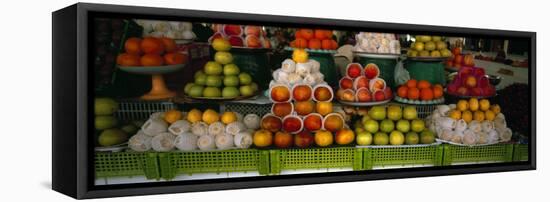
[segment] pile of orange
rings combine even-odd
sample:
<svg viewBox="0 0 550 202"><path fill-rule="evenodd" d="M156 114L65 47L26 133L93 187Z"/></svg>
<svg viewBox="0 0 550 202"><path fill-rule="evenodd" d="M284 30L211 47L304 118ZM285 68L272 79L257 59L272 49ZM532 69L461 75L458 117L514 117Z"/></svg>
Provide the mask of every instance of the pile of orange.
<svg viewBox="0 0 550 202"><path fill-rule="evenodd" d="M422 100L427 101L441 98L443 95L443 87L439 84L432 85L431 83L425 80L419 80L411 79L404 84L398 87L397 91L397 95L402 98L413 100Z"/></svg>
<svg viewBox="0 0 550 202"><path fill-rule="evenodd" d="M181 53L176 52L176 44L173 39L164 37L160 38L152 37L141 38L133 37L127 39L124 44L125 53L119 54L117 57L117 64L121 66L155 66L184 64L187 60L187 56Z"/></svg>
<svg viewBox="0 0 550 202"><path fill-rule="evenodd" d="M304 48L315 49L336 50L338 47L337 42L332 38L333 34L332 30L314 29L316 30L310 29L298 29L295 33L295 40L290 43L290 46L294 48Z"/></svg>

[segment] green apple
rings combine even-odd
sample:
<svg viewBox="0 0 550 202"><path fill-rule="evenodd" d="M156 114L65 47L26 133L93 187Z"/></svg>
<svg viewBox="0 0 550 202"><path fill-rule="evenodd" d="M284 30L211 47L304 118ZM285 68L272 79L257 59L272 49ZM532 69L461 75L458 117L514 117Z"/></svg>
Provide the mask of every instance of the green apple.
<svg viewBox="0 0 550 202"><path fill-rule="evenodd" d="M236 76L233 75L229 76L225 76L223 80L224 87L225 86L230 86L234 87L239 85L239 78Z"/></svg>
<svg viewBox="0 0 550 202"><path fill-rule="evenodd" d="M403 110L403 118L407 120L412 120L417 118L417 111L415 107L413 106L406 106Z"/></svg>
<svg viewBox="0 0 550 202"><path fill-rule="evenodd" d="M442 50L447 49L447 45L446 43L442 41L438 41L437 43L436 41L436 49L438 50Z"/></svg>
<svg viewBox="0 0 550 202"><path fill-rule="evenodd" d="M400 106L396 105L391 105L387 107L387 115L388 119L395 121L400 120L402 117L402 110Z"/></svg>
<svg viewBox="0 0 550 202"><path fill-rule="evenodd" d="M404 133L408 132L410 129L410 122L407 120L400 120L398 121L397 121L396 125L396 129Z"/></svg>
<svg viewBox="0 0 550 202"><path fill-rule="evenodd" d="M254 93L254 91L251 85L244 85L239 88L240 94L243 96L252 96Z"/></svg>
<svg viewBox="0 0 550 202"><path fill-rule="evenodd" d="M185 94L189 94L190 89L194 86L194 83L187 83L184 88L184 90Z"/></svg>
<svg viewBox="0 0 550 202"><path fill-rule="evenodd" d="M212 43L212 47L217 51L229 51L232 47L230 43L226 40L222 38L215 38Z"/></svg>
<svg viewBox="0 0 550 202"><path fill-rule="evenodd" d="M360 145L371 145L373 140L372 134L368 132L364 131L362 132L357 133L356 140L357 144Z"/></svg>
<svg viewBox="0 0 550 202"><path fill-rule="evenodd" d="M356 127L354 131L356 134L360 133L361 132L366 132L366 131L363 127L363 126L359 127Z"/></svg>
<svg viewBox="0 0 550 202"><path fill-rule="evenodd" d="M203 92L203 96L206 97L221 97L222 95L221 90L219 88L215 87L208 87L204 88Z"/></svg>
<svg viewBox="0 0 550 202"><path fill-rule="evenodd" d="M223 69L223 68L220 63L212 61L210 61L205 64L204 69L205 74L210 75L220 75L222 73Z"/></svg>
<svg viewBox="0 0 550 202"><path fill-rule="evenodd" d="M206 80L207 76L206 74L201 74L203 75L198 75L195 79L194 83L197 85L201 85L202 86L206 84Z"/></svg>
<svg viewBox="0 0 550 202"><path fill-rule="evenodd" d="M423 35L418 35L414 38L416 38L416 41L425 42L427 42L432 41L432 37L431 36Z"/></svg>
<svg viewBox="0 0 550 202"><path fill-rule="evenodd" d="M97 115L110 115L117 111L119 106L117 102L110 98L95 98L94 103L94 114Z"/></svg>
<svg viewBox="0 0 550 202"><path fill-rule="evenodd" d="M390 133L389 138L389 143L392 145L401 145L405 143L405 138L402 132L395 130L394 130Z"/></svg>
<svg viewBox="0 0 550 202"><path fill-rule="evenodd" d="M220 76L214 75L208 75L206 79L206 83L205 81L206 86L213 87L221 87L222 83L222 80Z"/></svg>
<svg viewBox="0 0 550 202"><path fill-rule="evenodd" d="M192 97L202 97L203 93L204 87L200 85L193 85L190 89L188 95Z"/></svg>
<svg viewBox="0 0 550 202"><path fill-rule="evenodd" d="M425 43L424 46L424 50L428 51L432 51L436 49L436 44L434 42L430 41L429 41Z"/></svg>
<svg viewBox="0 0 550 202"><path fill-rule="evenodd" d="M375 120L370 119L370 120L365 121L363 124L364 127L367 132L374 133L378 132L379 128L379 123Z"/></svg>
<svg viewBox="0 0 550 202"><path fill-rule="evenodd" d="M435 51L431 51L430 54L431 57L441 57L441 55L440 51L434 50Z"/></svg>
<svg viewBox="0 0 550 202"><path fill-rule="evenodd" d="M408 49L407 56L412 57L417 57L418 55L418 51L410 49L409 51Z"/></svg>
<svg viewBox="0 0 550 202"><path fill-rule="evenodd" d="M198 76L202 75L205 75L204 71L202 70L200 70L196 72L195 71L194 78L195 80Z"/></svg>
<svg viewBox="0 0 550 202"><path fill-rule="evenodd" d="M430 56L430 52L425 50L421 51L420 51L418 55L418 56L423 57L429 57Z"/></svg>
<svg viewBox="0 0 550 202"><path fill-rule="evenodd" d="M252 78L248 73L244 72L243 72L239 74L239 81L241 85L248 85L252 83Z"/></svg>
<svg viewBox="0 0 550 202"><path fill-rule="evenodd" d="M105 130L101 133L100 134L98 138L98 142L100 146L111 146L123 143L128 139L128 136L123 130L114 128L115 129L109 129Z"/></svg>
<svg viewBox="0 0 550 202"><path fill-rule="evenodd" d="M373 106L368 112L369 117L375 120L382 120L386 118L386 110L384 106Z"/></svg>
<svg viewBox="0 0 550 202"><path fill-rule="evenodd" d="M419 138L418 133L414 132L411 131L406 134L405 143L408 145L414 145L419 143Z"/></svg>
<svg viewBox="0 0 550 202"><path fill-rule="evenodd" d="M452 52L448 49L442 49L444 50L440 50L442 58L443 57L450 57L452 56Z"/></svg>
<svg viewBox="0 0 550 202"><path fill-rule="evenodd" d="M230 75L238 75L240 72L240 70L237 65L236 65L232 63L230 64L228 64L224 65L223 70L223 74L227 76Z"/></svg>
<svg viewBox="0 0 550 202"><path fill-rule="evenodd" d="M416 120L412 120L411 125L411 130L418 133L419 132L423 131L425 129L425 125L424 121L419 119L414 119Z"/></svg>
<svg viewBox="0 0 550 202"><path fill-rule="evenodd" d="M374 138L374 144L377 145L387 145L389 142L389 138L387 134L382 132L379 132L375 134L373 140Z"/></svg>
<svg viewBox="0 0 550 202"><path fill-rule="evenodd" d="M98 130L102 130L115 127L118 123L118 121L115 117L111 116L96 116L95 119L95 129Z"/></svg>
<svg viewBox="0 0 550 202"><path fill-rule="evenodd" d="M371 120L370 116L367 114L368 115L363 115L361 119L361 122L364 124L367 120Z"/></svg>
<svg viewBox="0 0 550 202"><path fill-rule="evenodd" d="M432 36L432 41L437 42L441 42L442 41L442 37L440 36Z"/></svg>
<svg viewBox="0 0 550 202"><path fill-rule="evenodd" d="M215 53L214 57L215 61L221 64L228 64L233 62L233 57L231 53L224 51L219 51Z"/></svg>
<svg viewBox="0 0 550 202"><path fill-rule="evenodd" d="M419 52L424 50L424 43L422 42L416 41L418 42L413 43L413 44L412 48L417 51L419 51Z"/></svg>
<svg viewBox="0 0 550 202"><path fill-rule="evenodd" d="M434 142L435 142L435 134L431 131L427 129L424 129L420 135L420 142L423 144L430 144Z"/></svg>
<svg viewBox="0 0 550 202"><path fill-rule="evenodd" d="M394 130L394 122L392 120L386 119L380 122L380 131L387 133L388 133Z"/></svg>
<svg viewBox="0 0 550 202"><path fill-rule="evenodd" d="M229 98L238 97L240 93L238 88L231 86L226 86L228 87L224 87L222 91L222 97L227 98Z"/></svg>

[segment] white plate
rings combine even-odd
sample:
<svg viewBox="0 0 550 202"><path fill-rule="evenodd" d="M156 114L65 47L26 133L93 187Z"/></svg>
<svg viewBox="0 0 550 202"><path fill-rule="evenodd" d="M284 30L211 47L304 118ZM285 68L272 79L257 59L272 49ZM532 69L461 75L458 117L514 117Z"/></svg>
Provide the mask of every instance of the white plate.
<svg viewBox="0 0 550 202"><path fill-rule="evenodd" d="M357 107L365 106L369 106L380 105L385 104L391 101L393 99L389 99L387 100L375 102L352 102L337 100L342 104L352 106L359 106Z"/></svg>
<svg viewBox="0 0 550 202"><path fill-rule="evenodd" d="M396 59L400 57L400 55L398 54L383 54L375 53L357 52L353 52L356 56L363 57L373 58L380 59Z"/></svg>
<svg viewBox="0 0 550 202"><path fill-rule="evenodd" d="M396 95L394 99L399 102L407 104L422 105L431 105L440 104L444 103L445 99L442 97L438 99L428 101L416 100L411 100L397 96Z"/></svg>
<svg viewBox="0 0 550 202"><path fill-rule="evenodd" d="M483 144L469 145L457 143L450 141L440 139L436 138L437 143L438 142L445 143L453 145L461 146L470 147L485 146L498 144L503 142L505 141L501 141L494 143Z"/></svg>

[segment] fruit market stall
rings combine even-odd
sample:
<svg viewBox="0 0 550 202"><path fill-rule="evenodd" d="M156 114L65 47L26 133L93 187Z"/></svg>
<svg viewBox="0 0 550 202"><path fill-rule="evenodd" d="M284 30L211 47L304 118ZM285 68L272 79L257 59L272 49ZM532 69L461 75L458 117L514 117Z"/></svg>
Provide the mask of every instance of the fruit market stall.
<svg viewBox="0 0 550 202"><path fill-rule="evenodd" d="M525 143L528 138L526 110L528 101L518 95L527 91L527 69L475 59L469 52L449 46L445 36L415 35L302 28L279 28L256 25L243 25L134 20L125 20L127 30L111 53L117 56L112 68L113 74L100 73L94 108L96 137L95 154L95 178L98 185L277 175L350 171L365 171L383 169L447 166L451 165L527 161L528 152ZM334 54L345 42L336 38L345 32L356 39L347 50L354 60L340 70L334 63ZM195 35L193 29L201 27L211 32ZM502 69L513 70L513 74L502 73ZM105 76L114 77L110 86ZM497 84L492 75L500 76Z"/></svg>

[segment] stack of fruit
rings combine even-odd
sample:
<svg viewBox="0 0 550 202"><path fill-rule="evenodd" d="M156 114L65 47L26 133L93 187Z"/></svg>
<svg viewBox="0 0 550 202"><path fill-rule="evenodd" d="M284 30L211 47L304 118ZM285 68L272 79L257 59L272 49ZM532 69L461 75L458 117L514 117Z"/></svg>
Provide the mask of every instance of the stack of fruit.
<svg viewBox="0 0 550 202"><path fill-rule="evenodd" d="M197 109L193 109L186 113L176 110L154 113L143 125L140 131L129 140L129 147L133 150L141 152L151 150L163 152L176 148L183 151L208 150L212 150L217 149L222 150L236 148L246 149L252 145L252 132L259 127L260 118L254 114L249 114L243 117L239 114L235 112L225 112L221 115L212 109L208 109L203 112Z"/></svg>
<svg viewBox="0 0 550 202"><path fill-rule="evenodd" d="M232 47L226 39L215 39L212 44L212 47L217 51L214 57L214 61L210 61L205 64L204 69L195 73L194 78L194 82L185 84L184 92L189 96L195 98L203 97L206 98L221 98L232 99L240 96L247 97L252 96L258 89L258 85L252 81L252 77L247 72L241 72L238 66L232 63L233 62L233 58L232 54L228 52Z"/></svg>
<svg viewBox="0 0 550 202"><path fill-rule="evenodd" d="M377 65L373 63L369 63L363 68L361 64L357 63L350 63L346 69L346 76L339 81L339 88L336 94L339 101L348 102L363 103L378 102L389 101L393 96L391 89L386 84L385 80L379 77L380 71Z"/></svg>
<svg viewBox="0 0 550 202"><path fill-rule="evenodd" d="M241 25L219 24L213 24L212 27L215 33L210 37L209 41L211 44L214 40L219 38L228 40L231 45L235 47L258 48L271 48L271 43L267 37L267 33L263 30L261 26L246 25L246 26Z"/></svg>
<svg viewBox="0 0 550 202"><path fill-rule="evenodd" d="M496 95L496 90L494 86L490 84L488 79L483 68L475 67L471 67L463 66L458 72L458 73L451 82L447 86L447 93L452 95L466 97L488 97Z"/></svg>
<svg viewBox="0 0 550 202"><path fill-rule="evenodd" d="M388 106L374 106L369 110L367 115L365 115L359 120L354 125L357 136L356 140L358 145L389 145L401 145L405 144L410 145L419 144L430 144L435 141L435 137L434 133L426 128L424 121L418 118L416 108L413 106L407 106L402 109L399 105L390 105Z"/></svg>
<svg viewBox="0 0 550 202"><path fill-rule="evenodd" d="M433 113L426 118L429 128L437 133L439 139L457 144L473 145L478 144L493 144L510 140L512 135L511 129L507 127L505 117L500 111L500 105L491 105L490 101L486 99L479 100L475 98L471 98L468 100L459 100L456 104L448 105L441 105L437 106Z"/></svg>
<svg viewBox="0 0 550 202"><path fill-rule="evenodd" d="M417 35L415 38L415 42L411 44L411 46L407 53L407 56L412 58L416 57L441 58L445 58L453 56L451 52L447 47L447 43L443 40L441 36L437 36Z"/></svg>
<svg viewBox="0 0 550 202"><path fill-rule="evenodd" d="M99 146L106 147L120 144L126 142L128 139L128 134L133 134L138 128L132 124L128 124L118 128L119 122L113 115L118 109L118 103L112 99L108 98L95 98L94 103L95 125L95 130L99 133L98 142Z"/></svg>
<svg viewBox="0 0 550 202"><path fill-rule="evenodd" d="M452 57L447 60L446 62L446 66L449 67L453 67L456 69L463 67L461 66L474 67L475 65L474 60L474 56L471 54L462 54L462 51L460 47L456 47L452 49Z"/></svg>
<svg viewBox="0 0 550 202"><path fill-rule="evenodd" d="M169 21L146 20L140 19L136 19L136 23L143 27L143 36L160 37L166 37L178 40L192 40L197 37L193 31L193 26L191 22Z"/></svg>
<svg viewBox="0 0 550 202"><path fill-rule="evenodd" d="M414 79L409 79L406 83L399 86L397 90L397 95L395 99L400 102L411 104L431 104L442 103L444 102L443 93L443 87L439 84L433 85L429 82L425 80L418 81Z"/></svg>
<svg viewBox="0 0 550 202"><path fill-rule="evenodd" d="M308 53L303 49L297 49L293 51L292 59L287 59L282 62L281 68L274 71L272 75L273 79L270 83L270 87L280 84L289 86L290 88L296 84L304 84L312 86L325 83L324 79L324 75L320 71L320 63L315 60L309 59Z"/></svg>
<svg viewBox="0 0 550 202"><path fill-rule="evenodd" d="M395 34L387 33L360 32L360 33L356 35L355 40L356 38L356 44L353 49L356 52L362 53L385 54L400 54L401 49L400 45L399 40L396 39Z"/></svg>
<svg viewBox="0 0 550 202"><path fill-rule="evenodd" d="M295 33L295 39L290 43L290 47L295 48L303 49L320 50L318 49L327 50L335 50L339 47L337 43L332 37L333 33L332 30L328 30L316 29L315 30L309 29L298 29Z"/></svg>
<svg viewBox="0 0 550 202"><path fill-rule="evenodd" d="M173 39L164 37L160 38L151 37L139 38L133 37L127 39L124 45L125 53L119 54L117 57L117 64L121 66L152 66L173 65L182 64L187 61L187 56L176 51L176 45Z"/></svg>

